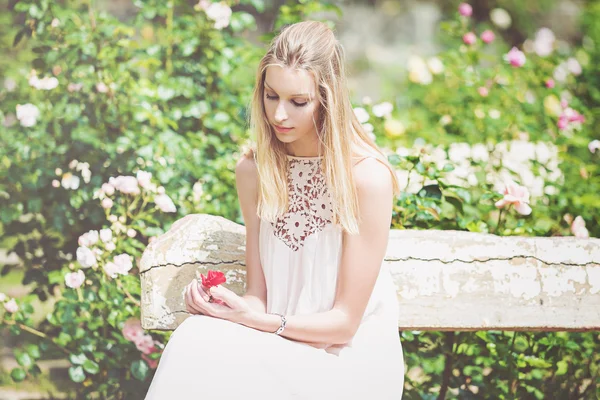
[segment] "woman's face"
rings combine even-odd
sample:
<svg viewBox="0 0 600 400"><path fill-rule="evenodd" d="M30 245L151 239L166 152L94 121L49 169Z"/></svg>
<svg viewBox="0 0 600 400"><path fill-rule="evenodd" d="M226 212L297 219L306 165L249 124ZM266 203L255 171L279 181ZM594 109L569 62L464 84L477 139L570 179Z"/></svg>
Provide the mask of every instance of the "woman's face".
<svg viewBox="0 0 600 400"><path fill-rule="evenodd" d="M267 66L264 88L264 105L269 124L273 127L277 138L296 152L311 152L316 149L315 144L319 142L314 121L318 121L319 102L316 98L315 83L312 75L304 70L297 70L276 66ZM286 128L292 129L277 129L277 127Z"/></svg>

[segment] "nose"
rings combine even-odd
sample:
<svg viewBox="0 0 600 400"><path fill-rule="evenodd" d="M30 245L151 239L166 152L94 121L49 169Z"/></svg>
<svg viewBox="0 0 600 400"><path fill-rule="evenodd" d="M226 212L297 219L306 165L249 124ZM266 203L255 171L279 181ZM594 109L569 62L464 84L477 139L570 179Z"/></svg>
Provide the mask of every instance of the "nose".
<svg viewBox="0 0 600 400"><path fill-rule="evenodd" d="M281 123L287 119L288 118L287 114L285 110L284 104L283 102L279 102L276 108L274 118L276 123Z"/></svg>

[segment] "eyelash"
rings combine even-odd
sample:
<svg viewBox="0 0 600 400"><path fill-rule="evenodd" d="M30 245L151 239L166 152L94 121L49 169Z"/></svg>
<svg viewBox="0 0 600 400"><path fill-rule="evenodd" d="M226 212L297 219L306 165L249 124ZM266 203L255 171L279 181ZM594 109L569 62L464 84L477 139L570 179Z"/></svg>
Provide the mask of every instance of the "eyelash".
<svg viewBox="0 0 600 400"><path fill-rule="evenodd" d="M293 104L298 107L303 107L307 105L308 103L309 102L302 103L298 103L294 101L292 101ZM270 100L274 100L277 99L277 96L269 96L267 93L266 98Z"/></svg>

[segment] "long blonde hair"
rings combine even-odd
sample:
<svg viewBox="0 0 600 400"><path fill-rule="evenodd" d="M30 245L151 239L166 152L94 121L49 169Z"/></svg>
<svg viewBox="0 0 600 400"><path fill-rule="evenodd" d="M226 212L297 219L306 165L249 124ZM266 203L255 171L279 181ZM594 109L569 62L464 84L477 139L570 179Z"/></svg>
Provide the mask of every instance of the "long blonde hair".
<svg viewBox="0 0 600 400"><path fill-rule="evenodd" d="M352 172L353 152L360 156L371 155L382 161L389 169L392 175L395 195L400 192L399 184L394 170L383 153L365 131L355 115L348 94L343 48L330 28L323 23L315 21L304 21L286 27L273 39L267 52L261 60L257 69L256 82L248 113L251 132L255 137L256 143L252 152L257 165L259 180L259 191L257 213L260 218L274 222L288 210L288 187L287 183L288 161L284 144L277 139L265 113L264 102L264 84L267 67L273 65L295 69L302 69L312 74L317 86L317 97L320 104L318 121L314 121L322 151L322 167L332 202L334 224L340 224L345 231L351 234L358 234L358 200Z"/></svg>

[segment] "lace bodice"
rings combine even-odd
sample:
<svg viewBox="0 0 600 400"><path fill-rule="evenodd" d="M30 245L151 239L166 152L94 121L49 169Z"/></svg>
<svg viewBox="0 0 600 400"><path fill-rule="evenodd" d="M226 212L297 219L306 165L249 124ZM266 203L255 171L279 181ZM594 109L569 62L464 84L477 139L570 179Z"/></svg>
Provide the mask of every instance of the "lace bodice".
<svg viewBox="0 0 600 400"><path fill-rule="evenodd" d="M287 212L272 224L275 236L285 243L293 251L299 250L303 245L305 239L311 235L322 230L328 224L332 222L333 212L331 198L321 166L322 158L318 157L298 157L288 156L289 169L288 174L289 208Z"/></svg>

